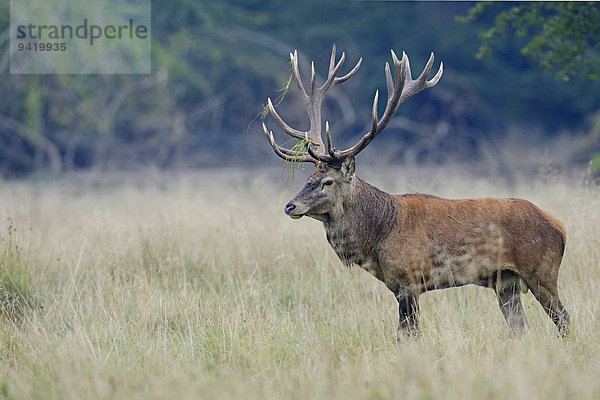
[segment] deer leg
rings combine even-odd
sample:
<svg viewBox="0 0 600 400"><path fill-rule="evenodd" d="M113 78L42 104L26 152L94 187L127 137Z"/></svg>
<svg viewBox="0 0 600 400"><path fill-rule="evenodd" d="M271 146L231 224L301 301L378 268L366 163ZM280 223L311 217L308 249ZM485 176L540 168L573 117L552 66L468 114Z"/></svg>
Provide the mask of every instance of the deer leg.
<svg viewBox="0 0 600 400"><path fill-rule="evenodd" d="M410 337L418 335L420 330L419 323L418 299L417 295L410 293L406 293L400 292L396 297L399 304L399 317L398 338L404 336L408 336Z"/></svg>
<svg viewBox="0 0 600 400"><path fill-rule="evenodd" d="M497 296L500 308L507 323L509 330L509 335L514 338L518 336L527 329L527 322L521 302L520 293L520 287L516 281L496 291Z"/></svg>
<svg viewBox="0 0 600 400"><path fill-rule="evenodd" d="M566 337L569 333L570 325L570 318L568 313L560 301L558 294L558 290L555 285L553 288L549 289L538 282L532 285L528 285L534 296L540 303L545 311L557 327L562 337Z"/></svg>

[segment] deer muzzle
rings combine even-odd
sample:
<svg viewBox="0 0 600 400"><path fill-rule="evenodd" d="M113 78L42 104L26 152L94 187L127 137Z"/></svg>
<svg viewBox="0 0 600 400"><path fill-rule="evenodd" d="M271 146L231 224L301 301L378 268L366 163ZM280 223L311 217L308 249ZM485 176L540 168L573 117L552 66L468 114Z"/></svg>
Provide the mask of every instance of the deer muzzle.
<svg viewBox="0 0 600 400"><path fill-rule="evenodd" d="M289 216L292 218L296 219L301 218L303 214L299 214L297 211L297 205L291 202L287 204L286 204L284 208L284 212Z"/></svg>

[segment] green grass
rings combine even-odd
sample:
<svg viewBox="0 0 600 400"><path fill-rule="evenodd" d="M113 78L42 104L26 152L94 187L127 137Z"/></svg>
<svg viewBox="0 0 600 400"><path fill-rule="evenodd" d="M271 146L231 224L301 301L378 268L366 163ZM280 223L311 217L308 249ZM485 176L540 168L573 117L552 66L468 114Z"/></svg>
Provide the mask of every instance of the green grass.
<svg viewBox="0 0 600 400"><path fill-rule="evenodd" d="M475 399L600 398L600 295L600 189L554 178L509 189L485 180L466 181L462 175L436 171L418 176L399 169L370 180L389 192L428 192L451 197L484 196L523 196L559 217L568 228L567 248L559 283L562 298L573 319L573 334L565 340L558 339L553 325L530 294L523 296L531 329L520 339L510 340L494 295L489 289L466 287L427 293L421 297L423 336L418 340L396 341L397 305L393 295L367 272L343 267L327 243L321 223L306 218L295 222L284 215L281 208L304 183L300 176L288 185L276 174L227 171L107 179L103 177L77 176L51 183L3 183L0 187L1 220L0 284L13 287L13 299L23 295L20 317L7 313L4 300L0 322L0 399L178 399L183 398L322 399Z"/></svg>

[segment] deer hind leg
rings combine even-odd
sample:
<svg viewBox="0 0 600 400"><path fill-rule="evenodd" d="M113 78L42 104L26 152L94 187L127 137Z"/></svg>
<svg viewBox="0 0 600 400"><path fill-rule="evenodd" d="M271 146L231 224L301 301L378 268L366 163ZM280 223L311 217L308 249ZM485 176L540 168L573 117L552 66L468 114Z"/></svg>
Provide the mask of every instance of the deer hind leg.
<svg viewBox="0 0 600 400"><path fill-rule="evenodd" d="M536 282L536 283L530 286L531 291L535 297L540 303L548 315L557 327L561 336L565 337L569 334L570 324L570 318L568 313L560 301L558 294L558 290L556 286L548 287Z"/></svg>
<svg viewBox="0 0 600 400"><path fill-rule="evenodd" d="M527 329L527 322L521 302L520 294L522 290L522 280L520 276L510 271L504 271L496 285L496 293L500 308L507 323L510 337L517 337Z"/></svg>
<svg viewBox="0 0 600 400"><path fill-rule="evenodd" d="M544 310L557 327L560 334L565 337L569 334L570 324L570 320L569 315L559 299L558 293L557 282L558 268L556 268L554 274L532 274L527 276L523 276L529 288ZM543 268L541 270L548 270L548 268Z"/></svg>
<svg viewBox="0 0 600 400"><path fill-rule="evenodd" d="M418 301L418 296L412 293L404 293L402 292L396 295L399 305L399 316L398 339L406 336L411 337L418 336L420 332Z"/></svg>

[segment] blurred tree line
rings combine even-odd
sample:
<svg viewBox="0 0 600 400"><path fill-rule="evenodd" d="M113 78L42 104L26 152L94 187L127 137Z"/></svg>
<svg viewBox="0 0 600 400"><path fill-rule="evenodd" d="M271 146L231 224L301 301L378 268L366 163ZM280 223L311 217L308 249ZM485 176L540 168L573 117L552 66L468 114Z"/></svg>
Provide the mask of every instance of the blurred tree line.
<svg viewBox="0 0 600 400"><path fill-rule="evenodd" d="M556 70L539 69L539 65L553 61L542 57L547 42L524 52L532 38L512 22L521 14L510 14L514 3L477 7L473 12L474 3L315 1L291 2L276 0L259 1L155 0L152 5L152 75L9 75L9 4L0 8L0 173L7 177L25 175L38 170L58 172L89 168L136 168L142 166L187 167L262 163L272 152L261 131L259 114L268 96L274 99L290 77L289 52L297 48L301 57L300 72L308 80L310 60L315 60L319 79L326 74L332 42L348 55L343 73L363 56L361 71L352 79L330 93L323 116L331 121L337 147L349 145L368 128L371 100L376 89L385 89L384 63L390 59L389 49L408 52L415 75L433 51L445 67L444 77L434 90L427 91L403 105L381 139L374 142L375 151L384 151L390 161L432 162L476 161L490 153L512 132L522 133L524 145L534 133L542 142L563 134L590 138L576 161L587 162L600 147L599 89L597 64L591 63L585 73L577 73L582 60L568 53L558 61L567 71L556 80ZM306 130L308 121L293 85L278 109L290 125ZM597 28L598 3L574 3L573 10L596 10L580 18ZM541 8L531 17L532 27L544 16L552 16L552 10ZM586 59L597 60L598 48L586 49ZM478 59L474 56L482 50L481 31L485 57ZM503 36L514 25L518 34ZM274 120L266 123L277 131ZM598 44L598 29L593 33Z"/></svg>

